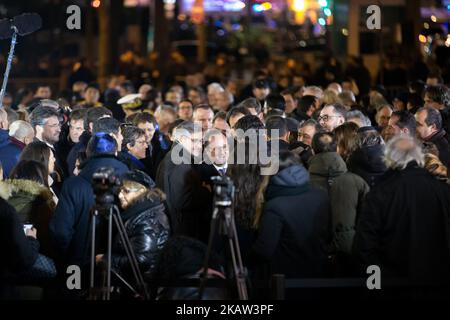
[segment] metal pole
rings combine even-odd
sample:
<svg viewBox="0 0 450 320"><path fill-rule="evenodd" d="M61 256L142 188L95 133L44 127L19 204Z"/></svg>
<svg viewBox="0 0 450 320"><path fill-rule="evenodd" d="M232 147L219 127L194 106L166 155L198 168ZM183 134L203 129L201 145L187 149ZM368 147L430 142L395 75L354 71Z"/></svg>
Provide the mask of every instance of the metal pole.
<svg viewBox="0 0 450 320"><path fill-rule="evenodd" d="M10 71L11 69L12 60L14 55L15 46L17 41L17 35L18 29L14 26L13 25L14 32L12 36L9 54L8 55L7 63L1 90L0 93L0 108L3 107L3 100L6 93L6 88Z"/></svg>

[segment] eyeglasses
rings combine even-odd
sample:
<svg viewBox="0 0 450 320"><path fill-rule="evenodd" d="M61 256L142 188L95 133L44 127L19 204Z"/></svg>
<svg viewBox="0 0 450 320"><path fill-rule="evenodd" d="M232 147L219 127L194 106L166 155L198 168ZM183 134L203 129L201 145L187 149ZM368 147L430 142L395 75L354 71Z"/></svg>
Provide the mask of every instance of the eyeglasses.
<svg viewBox="0 0 450 320"><path fill-rule="evenodd" d="M324 122L328 122L330 119L331 118L336 117L338 118L342 116L338 115L340 116L325 115L323 116L319 116L317 120L320 122L322 119Z"/></svg>
<svg viewBox="0 0 450 320"><path fill-rule="evenodd" d="M57 124L51 124L53 125L47 124L44 125L46 126L53 129L54 128L61 128L62 125L59 123L55 123Z"/></svg>
<svg viewBox="0 0 450 320"><path fill-rule="evenodd" d="M135 142L141 145L147 144L146 140L138 140Z"/></svg>

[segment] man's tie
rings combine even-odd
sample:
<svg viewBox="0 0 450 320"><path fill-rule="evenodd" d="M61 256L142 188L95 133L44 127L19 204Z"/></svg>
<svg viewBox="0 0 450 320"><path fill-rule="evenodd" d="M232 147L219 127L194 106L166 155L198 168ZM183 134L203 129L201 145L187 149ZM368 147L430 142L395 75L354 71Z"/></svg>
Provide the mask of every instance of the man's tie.
<svg viewBox="0 0 450 320"><path fill-rule="evenodd" d="M227 171L223 168L219 168L218 171L220 175L220 176L224 176L226 172Z"/></svg>

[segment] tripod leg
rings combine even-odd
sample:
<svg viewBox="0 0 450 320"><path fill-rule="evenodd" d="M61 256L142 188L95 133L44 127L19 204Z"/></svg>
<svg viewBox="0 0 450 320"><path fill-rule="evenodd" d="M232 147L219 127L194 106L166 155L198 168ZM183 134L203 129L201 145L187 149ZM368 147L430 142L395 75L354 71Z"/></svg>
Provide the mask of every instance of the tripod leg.
<svg viewBox="0 0 450 320"><path fill-rule="evenodd" d="M110 300L111 282L111 261L112 241L112 221L113 223L112 211L112 207L109 211L108 218L108 235L107 256L107 260L106 281L106 300Z"/></svg>
<svg viewBox="0 0 450 320"><path fill-rule="evenodd" d="M225 221L227 230L227 234L229 242L230 251L232 259L234 274L236 278L236 282L239 296L240 300L248 300L247 285L246 287L245 275L239 244L236 228L233 215L230 208L227 208L225 212Z"/></svg>
<svg viewBox="0 0 450 320"><path fill-rule="evenodd" d="M207 249L203 266L203 273L200 284L198 298L200 300L202 299L204 290L206 284L207 278L207 273L209 262L210 257L214 240L214 236L215 236L218 223L218 209L216 208L213 213L211 221L210 231Z"/></svg>
<svg viewBox="0 0 450 320"><path fill-rule="evenodd" d="M119 212L117 210L113 213L113 217L117 227L120 238L124 246L128 259L130 263L135 280L137 284L141 289L145 299L149 297L147 292L144 280L140 271L139 265L129 239L126 234L126 230L125 228Z"/></svg>
<svg viewBox="0 0 450 320"><path fill-rule="evenodd" d="M93 293L92 290L94 289L95 283L95 243L96 233L95 235L96 227L96 219L97 211L95 211L91 217L91 254L90 275L90 286L91 294Z"/></svg>

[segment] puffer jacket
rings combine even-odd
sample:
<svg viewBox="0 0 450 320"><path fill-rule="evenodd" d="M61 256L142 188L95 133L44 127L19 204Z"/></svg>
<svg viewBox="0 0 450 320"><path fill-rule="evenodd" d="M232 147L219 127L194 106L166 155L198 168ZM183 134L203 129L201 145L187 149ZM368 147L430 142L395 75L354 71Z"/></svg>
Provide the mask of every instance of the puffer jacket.
<svg viewBox="0 0 450 320"><path fill-rule="evenodd" d="M349 171L358 175L366 181L371 188L378 182L385 172L386 172L387 168L383 161L384 145L375 145L373 146L368 146L360 148L354 151L350 156L347 164Z"/></svg>
<svg viewBox="0 0 450 320"><path fill-rule="evenodd" d="M169 221L163 204L152 196L146 194L145 198L128 208L122 213L122 217L127 235L129 239L142 273L151 274L154 270L156 266L156 262L160 252L169 238L170 232ZM112 268L122 275L127 276L132 276L130 263L123 244L118 234L113 241L111 260Z"/></svg>
<svg viewBox="0 0 450 320"><path fill-rule="evenodd" d="M328 192L331 206L331 225L333 237L331 251L340 252L347 254L351 254L352 243L355 232L355 224L362 200L369 190L368 184L359 176L347 171L347 166L341 157L335 152L325 152L313 156L310 160L309 165L309 170L311 178L311 184Z"/></svg>
<svg viewBox="0 0 450 320"><path fill-rule="evenodd" d="M14 207L19 217L19 221L23 224L30 223L37 229L37 237L41 246L40 252L53 258L54 254L51 244L49 232L49 223L56 206L53 200L53 195L49 188L34 181L25 179L14 179L12 180L0 181L0 196L7 201L10 205Z"/></svg>

